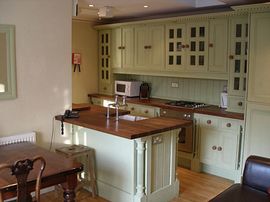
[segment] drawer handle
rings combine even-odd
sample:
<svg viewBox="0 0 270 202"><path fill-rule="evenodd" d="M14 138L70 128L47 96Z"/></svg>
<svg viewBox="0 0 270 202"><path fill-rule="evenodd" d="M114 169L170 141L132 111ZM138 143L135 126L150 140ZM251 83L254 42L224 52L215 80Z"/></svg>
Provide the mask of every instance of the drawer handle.
<svg viewBox="0 0 270 202"><path fill-rule="evenodd" d="M226 125L227 127L231 127L231 123L227 123Z"/></svg>
<svg viewBox="0 0 270 202"><path fill-rule="evenodd" d="M242 102L238 102L238 106L242 106L244 104Z"/></svg>
<svg viewBox="0 0 270 202"><path fill-rule="evenodd" d="M209 43L209 47L213 47L213 43Z"/></svg>
<svg viewBox="0 0 270 202"><path fill-rule="evenodd" d="M212 146L212 150L216 150L218 148L216 146Z"/></svg>
<svg viewBox="0 0 270 202"><path fill-rule="evenodd" d="M222 147L219 146L217 149L218 151L222 151Z"/></svg>
<svg viewBox="0 0 270 202"><path fill-rule="evenodd" d="M143 112L147 114L147 113L150 111L146 110Z"/></svg>
<svg viewBox="0 0 270 202"><path fill-rule="evenodd" d="M213 122L211 120L207 120L207 124L211 125L210 124Z"/></svg>
<svg viewBox="0 0 270 202"><path fill-rule="evenodd" d="M132 107L131 110L134 110L134 107Z"/></svg>

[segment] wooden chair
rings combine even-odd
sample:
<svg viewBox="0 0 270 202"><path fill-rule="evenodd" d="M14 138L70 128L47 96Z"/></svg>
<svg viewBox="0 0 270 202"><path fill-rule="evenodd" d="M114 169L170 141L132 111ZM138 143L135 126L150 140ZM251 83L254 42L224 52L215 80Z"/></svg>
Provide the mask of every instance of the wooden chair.
<svg viewBox="0 0 270 202"><path fill-rule="evenodd" d="M34 201L39 202L40 200L40 191L41 177L46 165L46 162L44 158L40 156L37 156L32 159L28 159L20 160L17 161L13 164L1 164L0 166L0 170L9 168L11 172L11 175L15 175L15 176L17 180L17 202L27 202ZM38 172L35 189L35 198L33 201L31 195L27 191L27 178L30 172L33 168L35 162L38 162L36 161L41 161L41 166ZM0 192L0 202L3 202L1 194L2 195Z"/></svg>

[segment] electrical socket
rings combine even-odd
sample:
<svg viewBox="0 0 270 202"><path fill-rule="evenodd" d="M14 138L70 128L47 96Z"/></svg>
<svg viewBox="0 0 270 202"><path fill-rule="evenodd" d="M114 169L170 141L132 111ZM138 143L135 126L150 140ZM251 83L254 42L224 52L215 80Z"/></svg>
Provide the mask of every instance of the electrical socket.
<svg viewBox="0 0 270 202"><path fill-rule="evenodd" d="M179 86L178 82L172 82L171 85L172 88L178 88Z"/></svg>

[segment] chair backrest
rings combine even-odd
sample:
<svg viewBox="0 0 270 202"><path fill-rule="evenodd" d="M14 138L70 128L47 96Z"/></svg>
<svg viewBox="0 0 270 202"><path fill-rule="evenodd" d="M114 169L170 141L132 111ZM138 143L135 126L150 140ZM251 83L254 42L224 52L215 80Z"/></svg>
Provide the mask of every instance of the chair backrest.
<svg viewBox="0 0 270 202"><path fill-rule="evenodd" d="M268 193L268 192L270 188L270 159L268 158L261 157L257 156L250 156L246 161L243 176L243 185L246 185L258 190Z"/></svg>
<svg viewBox="0 0 270 202"><path fill-rule="evenodd" d="M40 191L41 177L46 165L46 162L44 158L40 156L38 156L31 159L25 159L16 161L14 164L1 164L0 166L0 170L2 169L9 168L11 171L11 175L15 175L15 176L17 180L17 201L20 202L32 201L31 195L27 191L27 178L30 172L33 168L35 162L40 161L41 165L39 170L37 176L35 191L35 201L39 202L40 200Z"/></svg>

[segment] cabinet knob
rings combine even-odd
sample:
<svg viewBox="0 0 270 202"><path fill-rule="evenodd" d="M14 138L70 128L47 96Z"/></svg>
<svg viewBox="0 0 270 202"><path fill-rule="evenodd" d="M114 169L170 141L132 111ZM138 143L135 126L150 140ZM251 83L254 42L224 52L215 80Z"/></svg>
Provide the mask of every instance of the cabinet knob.
<svg viewBox="0 0 270 202"><path fill-rule="evenodd" d="M238 106L242 106L244 104L241 102L242 101L238 102Z"/></svg>
<svg viewBox="0 0 270 202"><path fill-rule="evenodd" d="M234 57L235 56L231 55L230 54L229 59L234 59Z"/></svg>
<svg viewBox="0 0 270 202"><path fill-rule="evenodd" d="M187 46L183 45L180 47L184 48Z"/></svg>
<svg viewBox="0 0 270 202"><path fill-rule="evenodd" d="M212 150L216 150L218 148L216 146L212 146Z"/></svg>
<svg viewBox="0 0 270 202"><path fill-rule="evenodd" d="M134 107L131 107L132 112L134 109Z"/></svg>
<svg viewBox="0 0 270 202"><path fill-rule="evenodd" d="M143 112L147 114L147 113L150 111L146 110Z"/></svg>
<svg viewBox="0 0 270 202"><path fill-rule="evenodd" d="M151 49L153 47L149 45L148 48L149 49Z"/></svg>
<svg viewBox="0 0 270 202"><path fill-rule="evenodd" d="M104 86L103 90L107 90L106 86L105 88Z"/></svg>
<svg viewBox="0 0 270 202"><path fill-rule="evenodd" d="M213 47L213 43L209 43L209 47Z"/></svg>
<svg viewBox="0 0 270 202"><path fill-rule="evenodd" d="M149 46L144 46L144 49L147 49L148 47Z"/></svg>
<svg viewBox="0 0 270 202"><path fill-rule="evenodd" d="M207 120L207 124L211 125L210 124L213 122L211 120Z"/></svg>
<svg viewBox="0 0 270 202"><path fill-rule="evenodd" d="M187 43L185 47L188 48L189 48L189 45Z"/></svg>
<svg viewBox="0 0 270 202"><path fill-rule="evenodd" d="M219 146L217 149L218 151L222 151L222 147Z"/></svg>
<svg viewBox="0 0 270 202"><path fill-rule="evenodd" d="M125 45L124 47L123 45L121 49L125 49Z"/></svg>
<svg viewBox="0 0 270 202"><path fill-rule="evenodd" d="M122 46L119 46L118 49L122 49Z"/></svg>
<svg viewBox="0 0 270 202"><path fill-rule="evenodd" d="M231 123L227 123L226 125L227 127L231 127Z"/></svg>

